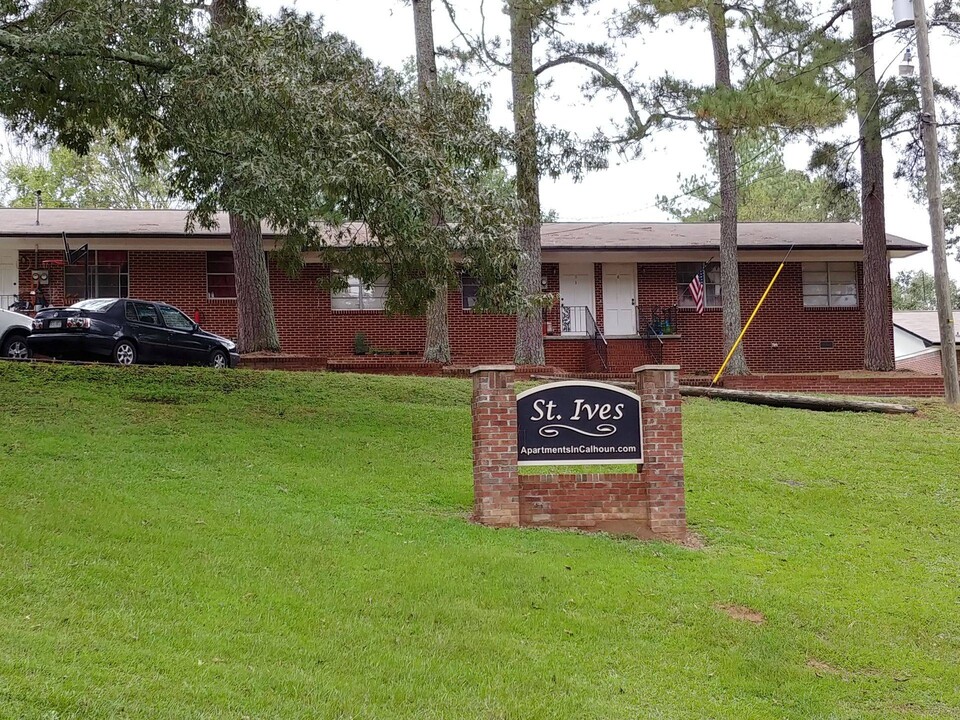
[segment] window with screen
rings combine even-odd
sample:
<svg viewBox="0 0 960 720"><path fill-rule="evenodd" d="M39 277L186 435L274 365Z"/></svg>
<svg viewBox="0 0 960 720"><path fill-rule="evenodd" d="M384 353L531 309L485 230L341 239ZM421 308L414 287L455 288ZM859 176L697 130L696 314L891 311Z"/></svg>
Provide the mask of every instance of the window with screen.
<svg viewBox="0 0 960 720"><path fill-rule="evenodd" d="M804 262L802 266L803 300L805 308L858 307L857 268L855 262Z"/></svg>
<svg viewBox="0 0 960 720"><path fill-rule="evenodd" d="M233 254L229 251L208 251L206 255L207 267L207 293L209 299L236 299L236 281Z"/></svg>
<svg viewBox="0 0 960 720"><path fill-rule="evenodd" d="M722 303L721 294L720 263L677 263L677 307L682 308L695 308L696 304L690 290L690 284L698 272L703 268L705 280L705 307L720 307Z"/></svg>
<svg viewBox="0 0 960 720"><path fill-rule="evenodd" d="M333 310L359 310L363 311L384 310L388 287L386 279L382 278L370 283L365 283L358 278L350 276L344 278L346 287L331 294L331 306Z"/></svg>
<svg viewBox="0 0 960 720"><path fill-rule="evenodd" d="M460 279L461 283L462 309L466 310L471 310L476 306L479 286L477 280L468 274L463 272Z"/></svg>
<svg viewBox="0 0 960 720"><path fill-rule="evenodd" d="M81 259L75 263L64 267L64 294L68 304L84 299L97 298L119 298L128 296L129 292L128 251L106 250L91 250L86 259Z"/></svg>

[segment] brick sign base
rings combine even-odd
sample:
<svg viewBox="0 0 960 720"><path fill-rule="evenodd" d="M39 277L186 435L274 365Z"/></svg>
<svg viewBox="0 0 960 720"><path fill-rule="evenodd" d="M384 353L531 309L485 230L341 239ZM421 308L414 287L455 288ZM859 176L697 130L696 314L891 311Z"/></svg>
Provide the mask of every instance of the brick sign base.
<svg viewBox="0 0 960 720"><path fill-rule="evenodd" d="M681 409L677 366L645 366L635 369L636 393L641 397L644 463L631 472L615 473L520 475L517 463L517 408L513 366L482 366L472 369L473 393L472 401L475 505L474 521L496 527L551 527L629 534L639 537L682 541L686 536Z"/></svg>

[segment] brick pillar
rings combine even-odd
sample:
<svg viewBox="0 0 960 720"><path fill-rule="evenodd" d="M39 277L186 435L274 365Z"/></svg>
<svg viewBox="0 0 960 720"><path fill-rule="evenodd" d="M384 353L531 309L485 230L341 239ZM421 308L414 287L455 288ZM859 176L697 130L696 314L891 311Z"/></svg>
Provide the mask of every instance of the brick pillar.
<svg viewBox="0 0 960 720"><path fill-rule="evenodd" d="M514 379L515 365L478 366L471 370L473 381L472 413L475 511L473 520L485 525L504 527L518 527L520 522L519 485L517 458L517 412Z"/></svg>
<svg viewBox="0 0 960 720"><path fill-rule="evenodd" d="M654 535L671 539L683 539L686 534L681 407L678 376L679 365L649 365L634 368L637 390L642 400L642 415L644 454L643 476L648 488L649 526Z"/></svg>

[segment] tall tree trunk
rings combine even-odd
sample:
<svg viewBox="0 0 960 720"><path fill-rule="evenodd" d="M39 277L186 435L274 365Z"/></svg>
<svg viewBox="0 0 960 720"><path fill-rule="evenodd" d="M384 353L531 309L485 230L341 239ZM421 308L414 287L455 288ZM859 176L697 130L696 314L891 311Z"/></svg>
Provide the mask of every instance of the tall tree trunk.
<svg viewBox="0 0 960 720"><path fill-rule="evenodd" d="M431 98L437 83L437 71L432 19L432 0L412 0L415 30L418 85L420 100L425 112L425 117L429 118ZM432 278L433 296L429 302L426 315L426 334L423 359L428 362L450 363L452 358L449 333L448 312L448 291L446 277ZM439 225L443 220L435 210L431 210L433 226Z"/></svg>
<svg viewBox="0 0 960 720"><path fill-rule="evenodd" d="M264 350L279 351L280 347L265 255L263 248L261 227L259 222L246 220L238 215L231 213L229 217L231 242L235 267L238 325L238 351L242 353Z"/></svg>
<svg viewBox="0 0 960 720"><path fill-rule="evenodd" d="M247 220L235 213L229 213L231 244L233 253L236 284L238 327L237 349L241 354L262 350L279 351L280 347L266 258L264 251L261 226L259 222ZM241 18L245 8L245 0L213 0L210 7L211 24L215 27L225 27Z"/></svg>
<svg viewBox="0 0 960 720"><path fill-rule="evenodd" d="M721 289L724 342L724 352L728 354L742 330L740 303L738 252L737 246L738 232L737 228L738 216L737 160L735 151L733 131L727 118L718 118L717 125L718 172L719 176L721 202L720 243ZM715 83L718 88L732 88L728 49L725 11L721 0L711 0L709 7L709 20L715 65ZM726 370L728 374L743 375L749 372L741 344L731 358Z"/></svg>
<svg viewBox="0 0 960 720"><path fill-rule="evenodd" d="M516 181L518 198L521 204L521 217L518 235L520 254L518 271L524 302L517 314L517 330L514 362L525 365L545 365L541 309L537 301L541 295L541 228L535 104L536 80L533 70L532 18L528 0L510 0L509 5L511 32L511 64L515 131Z"/></svg>
<svg viewBox="0 0 960 720"><path fill-rule="evenodd" d="M892 324L890 271L887 256L884 199L882 143L881 134L879 94L875 71L874 40L871 0L852 0L851 7L854 30L853 34L855 83L858 118L861 130L860 145L863 262L864 362L867 370L889 371L895 368Z"/></svg>

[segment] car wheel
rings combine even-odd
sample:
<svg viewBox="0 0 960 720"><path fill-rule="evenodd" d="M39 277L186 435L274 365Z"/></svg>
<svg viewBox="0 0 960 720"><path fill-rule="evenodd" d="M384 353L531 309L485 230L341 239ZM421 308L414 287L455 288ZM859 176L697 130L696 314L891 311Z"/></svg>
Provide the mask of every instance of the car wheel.
<svg viewBox="0 0 960 720"><path fill-rule="evenodd" d="M220 369L225 369L229 367L229 359L227 353L221 349L216 349L211 353L209 364L212 367Z"/></svg>
<svg viewBox="0 0 960 720"><path fill-rule="evenodd" d="M137 359L137 351L135 346L130 340L121 340L116 345L113 352L113 359L116 364L128 366L135 364Z"/></svg>
<svg viewBox="0 0 960 720"><path fill-rule="evenodd" d="M25 336L18 334L10 335L3 343L2 352L3 357L11 359L23 360L29 358L30 355Z"/></svg>

